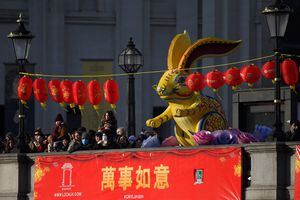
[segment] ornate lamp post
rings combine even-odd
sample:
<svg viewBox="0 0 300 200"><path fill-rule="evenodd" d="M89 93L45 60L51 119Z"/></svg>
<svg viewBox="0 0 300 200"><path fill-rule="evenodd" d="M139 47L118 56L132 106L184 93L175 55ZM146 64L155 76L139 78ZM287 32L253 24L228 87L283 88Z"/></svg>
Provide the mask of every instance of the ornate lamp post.
<svg viewBox="0 0 300 200"><path fill-rule="evenodd" d="M19 17L16 22L17 22L18 26L16 30L9 33L7 37L11 39L12 41L16 59L16 62L19 66L19 77L20 77L24 76L20 72L25 72L25 66L28 62L28 57L31 44L31 40L34 38L34 34L33 36L30 31L26 30L23 19L22 18L22 14L20 14ZM25 144L25 136L24 129L25 121L24 106L19 99L19 125L18 142L17 146L20 153L24 153L26 151Z"/></svg>
<svg viewBox="0 0 300 200"><path fill-rule="evenodd" d="M275 39L275 45L274 54L276 63L275 86L275 97L274 101L275 107L275 120L273 136L274 140L283 141L286 139L282 130L281 111L281 95L280 88L281 78L280 63L280 59L281 53L278 44L280 39L284 37L288 22L289 18L289 14L291 13L291 9L280 1L276 0L276 4L266 7L262 12L266 17L271 37Z"/></svg>
<svg viewBox="0 0 300 200"><path fill-rule="evenodd" d="M128 81L129 85L128 92L128 133L131 135L135 135L135 98L134 77L134 73L136 73L143 65L143 56L139 50L135 48L135 45L131 37L130 37L129 41L127 45L127 48L123 50L122 51L119 55L118 62L119 65L124 72L128 74Z"/></svg>

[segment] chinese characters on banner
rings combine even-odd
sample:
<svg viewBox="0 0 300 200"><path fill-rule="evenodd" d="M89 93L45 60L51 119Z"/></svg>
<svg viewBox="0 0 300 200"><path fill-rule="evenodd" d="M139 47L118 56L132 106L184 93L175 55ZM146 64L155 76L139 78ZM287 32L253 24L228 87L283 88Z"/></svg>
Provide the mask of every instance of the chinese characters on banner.
<svg viewBox="0 0 300 200"><path fill-rule="evenodd" d="M296 200L300 200L300 145L298 145L297 147L296 145L295 160L295 182L294 199Z"/></svg>
<svg viewBox="0 0 300 200"><path fill-rule="evenodd" d="M144 199L142 200L162 199L171 200L194 199L208 199L212 200L225 199L242 199L241 194L241 148L227 147L229 148L199 149L181 149L150 151L130 152L104 152L93 154L79 154L55 156L45 156L37 157L35 163L34 188L34 200L62 199L60 200L77 200L81 199L94 200L98 199L113 200Z"/></svg>

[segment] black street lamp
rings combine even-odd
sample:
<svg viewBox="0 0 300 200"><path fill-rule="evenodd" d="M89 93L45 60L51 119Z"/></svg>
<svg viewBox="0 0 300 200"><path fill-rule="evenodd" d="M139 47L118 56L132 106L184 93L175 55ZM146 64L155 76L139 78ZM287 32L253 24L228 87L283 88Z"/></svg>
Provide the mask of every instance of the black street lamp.
<svg viewBox="0 0 300 200"><path fill-rule="evenodd" d="M281 112L281 95L280 86L281 82L280 59L281 55L280 50L278 44L280 39L284 37L286 30L289 18L289 14L291 13L291 9L287 5L283 4L280 0L276 0L276 4L266 7L262 12L266 17L271 37L275 39L275 45L274 54L276 63L275 86L275 97L274 101L275 107L275 120L273 136L274 140L281 141L285 141L285 136L282 129Z"/></svg>
<svg viewBox="0 0 300 200"><path fill-rule="evenodd" d="M20 73L25 72L25 66L28 62L28 57L31 44L31 40L34 38L34 34L33 36L30 31L26 30L23 19L22 18L22 14L20 14L19 17L16 22L17 22L18 26L16 30L9 33L7 37L11 39L12 41L16 59L16 62L19 66L18 70L20 79L23 75ZM20 153L25 153L26 149L24 128L25 122L24 106L19 99L19 125L18 142L17 147Z"/></svg>
<svg viewBox="0 0 300 200"><path fill-rule="evenodd" d="M123 50L122 51L119 55L118 62L119 65L124 72L128 74L128 81L129 85L128 92L128 133L131 135L135 135L135 98L134 77L134 73L136 73L143 65L143 56L139 50L135 48L135 45L131 37L127 45L127 48Z"/></svg>

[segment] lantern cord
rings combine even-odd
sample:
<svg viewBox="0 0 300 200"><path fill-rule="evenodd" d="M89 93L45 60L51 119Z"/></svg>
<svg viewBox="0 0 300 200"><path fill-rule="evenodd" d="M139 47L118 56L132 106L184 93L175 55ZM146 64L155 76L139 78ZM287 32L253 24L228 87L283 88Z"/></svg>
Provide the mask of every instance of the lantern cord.
<svg viewBox="0 0 300 200"><path fill-rule="evenodd" d="M110 77L116 77L132 75L139 75L150 74L163 73L167 70L154 70L152 71L146 71L134 73L125 73L105 74L99 74L79 75L57 75L47 74L33 73L21 72L19 73L26 76L39 77L66 78L91 78ZM204 66L198 67L189 68L189 70L209 69L213 68L222 67L233 65L237 65L239 64L252 62L267 59L269 59L275 55L266 55L268 56L258 57L256 58L239 61L234 62L226 63L221 64ZM295 55L293 55L283 54L286 56L294 56L295 58Z"/></svg>

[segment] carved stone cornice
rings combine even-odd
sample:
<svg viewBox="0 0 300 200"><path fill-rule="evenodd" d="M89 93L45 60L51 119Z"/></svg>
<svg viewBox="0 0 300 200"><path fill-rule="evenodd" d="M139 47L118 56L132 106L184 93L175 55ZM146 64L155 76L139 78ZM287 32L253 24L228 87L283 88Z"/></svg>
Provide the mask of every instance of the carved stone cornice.
<svg viewBox="0 0 300 200"><path fill-rule="evenodd" d="M10 153L6 153L8 154L0 154L0 164L15 163L28 163L30 161L26 154Z"/></svg>
<svg viewBox="0 0 300 200"><path fill-rule="evenodd" d="M28 14L27 10L7 9L0 9L0 23L16 23L17 18L20 12L21 14L22 12L22 18L25 22L26 24L28 21Z"/></svg>
<svg viewBox="0 0 300 200"><path fill-rule="evenodd" d="M243 146L246 152L253 153L266 153L287 151L287 147L285 143L283 142L257 142L259 143L244 144Z"/></svg>
<svg viewBox="0 0 300 200"><path fill-rule="evenodd" d="M116 23L116 18L114 13L106 13L88 12L69 12L65 14L65 23L68 24L91 24L110 25L115 25Z"/></svg>

